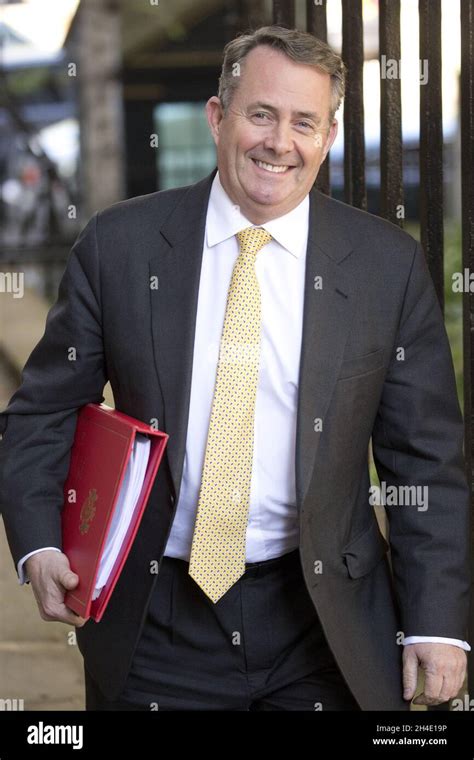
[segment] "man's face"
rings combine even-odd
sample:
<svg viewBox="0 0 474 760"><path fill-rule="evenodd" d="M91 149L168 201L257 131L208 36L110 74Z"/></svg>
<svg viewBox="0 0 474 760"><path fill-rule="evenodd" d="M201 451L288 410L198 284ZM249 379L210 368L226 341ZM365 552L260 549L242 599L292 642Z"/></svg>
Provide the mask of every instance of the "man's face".
<svg viewBox="0 0 474 760"><path fill-rule="evenodd" d="M213 96L206 105L208 120L217 148L218 168L222 185L233 202L240 206L242 212L253 224L260 224L287 213L298 205L310 191L322 163L337 134L337 121L328 122L331 104L331 87L330 76L308 65L295 63L285 55L266 46L259 46L251 51L244 60L238 84L225 116L219 98Z"/></svg>

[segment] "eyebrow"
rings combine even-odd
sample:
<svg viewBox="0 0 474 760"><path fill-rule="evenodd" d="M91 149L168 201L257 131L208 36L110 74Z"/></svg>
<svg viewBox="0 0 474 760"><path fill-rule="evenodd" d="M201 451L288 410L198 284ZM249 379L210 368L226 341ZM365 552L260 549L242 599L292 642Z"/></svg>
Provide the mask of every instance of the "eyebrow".
<svg viewBox="0 0 474 760"><path fill-rule="evenodd" d="M321 120L320 116L316 112L299 111L295 112L292 112L292 117L312 119L315 123L319 124ZM261 102L256 102L248 105L248 110L258 108L269 111L275 114L278 114L278 109L271 105Z"/></svg>

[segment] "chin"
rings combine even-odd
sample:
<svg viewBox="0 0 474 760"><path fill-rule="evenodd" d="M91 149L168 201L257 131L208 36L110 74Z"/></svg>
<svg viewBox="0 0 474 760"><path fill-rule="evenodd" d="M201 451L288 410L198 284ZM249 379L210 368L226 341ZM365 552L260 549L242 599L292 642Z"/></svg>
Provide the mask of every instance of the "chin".
<svg viewBox="0 0 474 760"><path fill-rule="evenodd" d="M285 195L280 194L282 197L265 189L257 187L254 184L247 187L243 187L245 194L254 202L263 205L279 205L284 199Z"/></svg>

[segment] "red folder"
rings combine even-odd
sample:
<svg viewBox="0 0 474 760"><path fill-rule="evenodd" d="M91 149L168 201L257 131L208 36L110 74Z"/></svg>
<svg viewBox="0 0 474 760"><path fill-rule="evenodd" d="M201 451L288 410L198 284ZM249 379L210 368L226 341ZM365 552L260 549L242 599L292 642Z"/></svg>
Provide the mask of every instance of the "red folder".
<svg viewBox="0 0 474 760"><path fill-rule="evenodd" d="M92 617L96 622L100 621L127 558L137 531L168 440L168 434L103 404L88 404L79 411L68 476L64 485L64 506L62 512L62 550L68 557L71 568L79 577L79 584L74 590L66 593L64 603L76 613L86 619ZM107 582L97 599L93 599L100 560L134 442L137 432L150 436L150 453L146 473L135 510L119 553Z"/></svg>

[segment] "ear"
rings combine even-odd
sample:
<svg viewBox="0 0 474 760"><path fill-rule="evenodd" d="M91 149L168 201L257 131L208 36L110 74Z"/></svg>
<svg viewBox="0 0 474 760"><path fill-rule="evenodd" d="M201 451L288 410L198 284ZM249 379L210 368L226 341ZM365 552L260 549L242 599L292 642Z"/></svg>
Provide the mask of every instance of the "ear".
<svg viewBox="0 0 474 760"><path fill-rule="evenodd" d="M216 146L218 145L219 139L219 131L221 122L224 116L223 107L221 101L217 96L213 96L208 101L206 105L206 113L208 124Z"/></svg>
<svg viewBox="0 0 474 760"><path fill-rule="evenodd" d="M336 138L338 131L338 122L335 118L332 123L325 143L323 149L323 156L321 162L322 163L325 159Z"/></svg>

